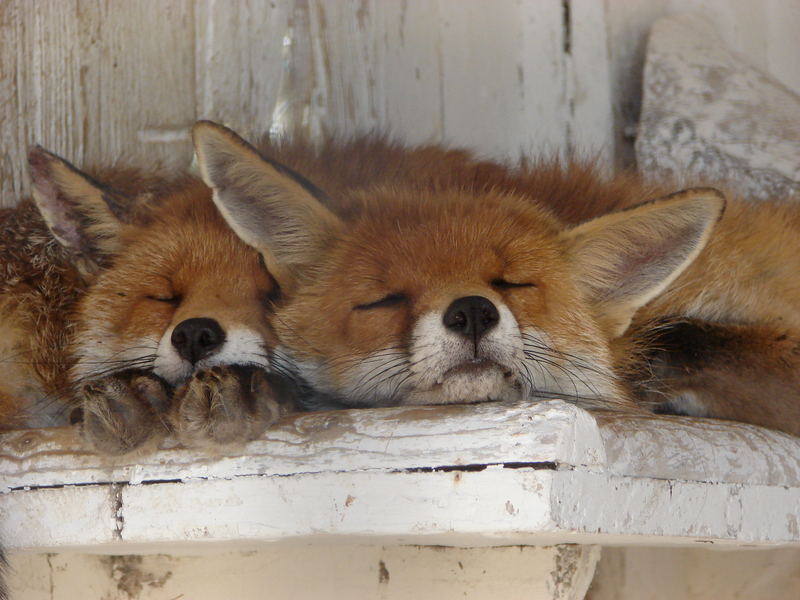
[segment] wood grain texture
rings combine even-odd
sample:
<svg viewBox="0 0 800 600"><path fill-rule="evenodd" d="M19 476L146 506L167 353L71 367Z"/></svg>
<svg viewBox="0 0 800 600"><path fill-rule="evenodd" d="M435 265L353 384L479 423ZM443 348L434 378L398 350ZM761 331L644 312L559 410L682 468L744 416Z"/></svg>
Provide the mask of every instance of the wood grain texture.
<svg viewBox="0 0 800 600"><path fill-rule="evenodd" d="M307 6L301 2L267 2L260 0L246 0L235 2L212 0L200 0L194 4L195 35L194 46L196 67L193 75L196 92L198 117L218 120L248 136L266 132L274 118L293 122L302 118L302 106L308 102L310 91L306 86L309 81L308 58L301 50L293 51L299 43L297 36L307 35Z"/></svg>
<svg viewBox="0 0 800 600"><path fill-rule="evenodd" d="M386 131L410 143L444 142L471 147L483 154L514 161L522 152L563 153L572 148L607 151L611 145L603 6L589 0L576 3L574 27L566 18L561 0L537 2L458 0L387 2L379 0L243 0L229 3L216 0L59 2L48 0L33 5L25 0L9 0L0 7L2 81L0 85L0 123L2 204L11 206L27 188L24 153L30 144L39 143L79 164L126 162L145 166L158 161L177 167L189 164L188 126L198 117L222 121L250 137L265 133ZM571 53L566 39L574 40Z"/></svg>
<svg viewBox="0 0 800 600"><path fill-rule="evenodd" d="M407 600L411 598L448 600L582 600L599 554L599 548L566 545L558 547L454 548L427 547L326 546L263 548L256 551L223 553L209 556L121 556L109 557L73 554L45 555L15 555L12 559L11 591L15 600L84 600L92 598L151 600L217 600L233 598L237 600L260 600L266 597L296 600Z"/></svg>
<svg viewBox="0 0 800 600"><path fill-rule="evenodd" d="M480 405L356 410L300 415L287 420L244 448L213 456L166 445L161 451L147 456L112 460L88 454L71 430L10 432L1 436L0 481L0 536L10 550L43 551L78 549L109 553L190 551L200 545L239 547L268 543L429 544L453 546L541 545L567 543L693 546L698 541L727 545L800 545L800 483L797 479L800 445L796 438L734 423L658 417L618 418L608 414L598 419L566 402L548 401L533 405L490 403Z"/></svg>
<svg viewBox="0 0 800 600"><path fill-rule="evenodd" d="M28 146L37 142L81 165L93 163L112 164L118 161L146 166L158 161L173 165L186 165L190 156L186 128L194 121L194 43L191 0L128 2L113 1L67 2L47 0L33 4L24 0L9 0L0 7L2 34L0 101L4 107L0 118L0 142L3 148L0 176L3 205L12 205L27 188L25 157Z"/></svg>
<svg viewBox="0 0 800 600"><path fill-rule="evenodd" d="M5 433L0 436L0 492L19 488L123 481L138 484L165 480L243 477L255 475L289 475L301 473L368 471L378 469L444 470L472 465L501 465L507 463L549 463L567 468L578 466L599 469L605 461L600 435L591 416L572 405L554 401L531 405L527 402L499 407L494 404L339 411L300 414L284 419L279 426L273 427L260 439L239 448L228 448L209 456L177 447L173 441L164 442L161 452L140 456L114 457L96 455L90 451L73 428L56 428Z"/></svg>
<svg viewBox="0 0 800 600"><path fill-rule="evenodd" d="M686 549L680 552L667 548L603 548L602 557L587 600L715 600L726 599L747 600L796 600L800 586L800 549L747 550L738 552L721 552L704 548Z"/></svg>
<svg viewBox="0 0 800 600"><path fill-rule="evenodd" d="M800 80L794 59L800 50L800 10L792 0L753 3L748 0L632 0L624 2L588 0L520 2L516 0L409 0L393 2L378 0L190 0L126 2L122 0L56 1L7 0L0 4L0 205L13 205L28 188L24 165L27 146L38 142L81 165L119 161L147 165L159 160L173 166L187 166L190 156L187 128L197 118L217 119L251 136L266 133L385 130L410 143L444 142L472 147L484 155L513 160L523 153L582 153L632 163L631 142L639 112L642 58L650 25L659 15L697 9L710 14L725 40L754 63L798 91Z"/></svg>

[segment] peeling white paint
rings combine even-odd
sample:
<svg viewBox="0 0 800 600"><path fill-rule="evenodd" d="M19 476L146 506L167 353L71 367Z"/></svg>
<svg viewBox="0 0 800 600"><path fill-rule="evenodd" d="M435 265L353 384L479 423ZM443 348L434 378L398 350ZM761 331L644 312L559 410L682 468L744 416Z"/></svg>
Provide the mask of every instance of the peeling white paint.
<svg viewBox="0 0 800 600"><path fill-rule="evenodd" d="M267 543L428 544L459 546L534 545L559 543L696 545L699 541L723 545L800 545L800 487L796 479L800 439L735 423L663 417L601 417L599 425L591 414L564 402L548 401L533 405L489 403L469 406L414 407L307 414L289 418L248 446L221 456L198 456L167 443L159 453L134 459L108 459L87 454L71 430L5 433L0 468L5 494L0 494L1 536L13 551L186 552L197 546L238 547ZM48 528L37 526L54 514L61 517ZM754 481L743 481L749 464Z"/></svg>

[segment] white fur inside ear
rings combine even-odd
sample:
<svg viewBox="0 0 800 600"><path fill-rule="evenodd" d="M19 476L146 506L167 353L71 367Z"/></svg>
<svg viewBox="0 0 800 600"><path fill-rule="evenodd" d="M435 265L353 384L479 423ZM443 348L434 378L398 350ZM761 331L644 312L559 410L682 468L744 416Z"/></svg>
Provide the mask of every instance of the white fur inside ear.
<svg viewBox="0 0 800 600"><path fill-rule="evenodd" d="M36 173L32 168L33 197L40 212L45 222L53 235L62 246L69 249L78 249L81 245L81 239L76 222L69 212L65 203L59 196L58 190L51 180L42 174Z"/></svg>
<svg viewBox="0 0 800 600"><path fill-rule="evenodd" d="M577 227L565 234L571 243L571 255L576 267L577 283L583 287L589 299L597 308L606 328L615 337L622 334L627 327L634 312L668 287L700 253L705 246L724 206L724 199L716 192L705 190L701 192L686 192L679 196L653 202L624 211L604 216Z"/></svg>
<svg viewBox="0 0 800 600"><path fill-rule="evenodd" d="M111 209L105 191L99 187L88 177L60 158L39 147L30 150L28 160L34 201L53 236L71 254L74 263L84 275L96 272L102 256L112 254L118 250L118 236L122 224Z"/></svg>
<svg viewBox="0 0 800 600"><path fill-rule="evenodd" d="M201 122L194 127L193 134L199 169L206 184L213 189L213 200L228 224L244 242L262 252L269 269L282 284L286 284L290 274L298 267L314 265L321 249L340 224L339 219L315 198L312 185L286 167L263 159L257 151L231 131L213 123Z"/></svg>

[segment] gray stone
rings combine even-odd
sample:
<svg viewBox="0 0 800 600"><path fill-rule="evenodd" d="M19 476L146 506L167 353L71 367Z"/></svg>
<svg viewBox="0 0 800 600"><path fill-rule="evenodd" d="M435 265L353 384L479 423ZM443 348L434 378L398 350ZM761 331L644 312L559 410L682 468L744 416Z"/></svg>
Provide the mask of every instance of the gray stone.
<svg viewBox="0 0 800 600"><path fill-rule="evenodd" d="M699 15L686 14L659 19L651 30L645 65L642 109L636 145L638 167L645 177L657 180L667 179L691 184L726 182L752 198L800 196L800 98L774 79L750 65L728 49L717 34L712 23Z"/></svg>

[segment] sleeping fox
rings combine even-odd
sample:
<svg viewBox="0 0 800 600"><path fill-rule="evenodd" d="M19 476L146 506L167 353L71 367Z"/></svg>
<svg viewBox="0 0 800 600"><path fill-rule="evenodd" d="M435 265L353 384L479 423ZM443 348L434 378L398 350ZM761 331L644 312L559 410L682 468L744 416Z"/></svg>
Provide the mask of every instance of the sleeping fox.
<svg viewBox="0 0 800 600"><path fill-rule="evenodd" d="M53 425L64 422L75 408L82 409L84 435L99 451L115 454L128 452L160 437L171 425L186 444L242 442L257 435L286 409L276 392L281 384L266 374L274 337L269 320L271 303L279 290L258 253L235 236L211 202L210 191L199 179L188 177L154 177L120 169L109 171L103 184L38 146L28 155L34 197L0 213L3 236L0 245L0 357L4 361L0 389L0 424L4 428Z"/></svg>
<svg viewBox="0 0 800 600"><path fill-rule="evenodd" d="M736 198L727 202L715 189L699 188L668 195L629 176L599 178L590 166L535 163L512 169L437 147L406 149L373 137L344 142L266 144L260 153L232 132L206 121L195 125L194 140L200 170L221 212L242 239L261 252L280 288L290 292L273 319L282 366L303 386L305 407L379 406L558 397L590 407L637 411L642 406L660 411L741 420L800 434L800 257L800 207L789 204L753 204Z"/></svg>

